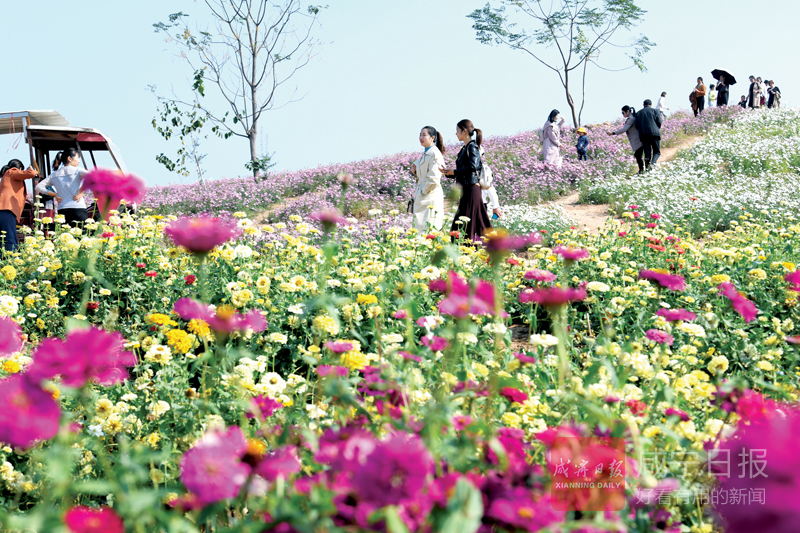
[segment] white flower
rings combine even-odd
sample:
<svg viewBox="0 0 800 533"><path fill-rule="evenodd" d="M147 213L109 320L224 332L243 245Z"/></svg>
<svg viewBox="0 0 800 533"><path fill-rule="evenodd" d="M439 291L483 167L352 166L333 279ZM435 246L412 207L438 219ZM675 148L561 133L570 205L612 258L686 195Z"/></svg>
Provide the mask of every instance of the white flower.
<svg viewBox="0 0 800 533"><path fill-rule="evenodd" d="M16 299L12 296L4 295L0 297L0 316L4 317L8 317L13 316L17 314L19 309L19 305Z"/></svg>
<svg viewBox="0 0 800 533"><path fill-rule="evenodd" d="M304 309L305 305L303 304L295 304L287 308L289 313L300 315L304 313Z"/></svg>
<svg viewBox="0 0 800 533"><path fill-rule="evenodd" d="M403 336L397 333L392 333L390 334L386 334L382 335L382 341L385 343L401 343L403 340Z"/></svg>
<svg viewBox="0 0 800 533"><path fill-rule="evenodd" d="M278 374L274 372L270 372L263 375L260 383L262 384L267 395L274 398L283 393L287 385L286 381Z"/></svg>
<svg viewBox="0 0 800 533"><path fill-rule="evenodd" d="M495 322L491 322L483 327L483 330L488 333L496 335L502 335L506 333L507 329L505 325L501 323Z"/></svg>
<svg viewBox="0 0 800 533"><path fill-rule="evenodd" d="M89 434L96 437L100 437L104 435L101 424L97 424L93 425L89 425L87 430Z"/></svg>
<svg viewBox="0 0 800 533"><path fill-rule="evenodd" d="M286 335L279 333L273 333L269 335L269 337L270 341L275 342L280 344L284 344L288 341L288 337Z"/></svg>
<svg viewBox="0 0 800 533"><path fill-rule="evenodd" d="M148 408L150 414L157 418L169 411L171 407L169 403L163 400L159 400L150 404Z"/></svg>
<svg viewBox="0 0 800 533"><path fill-rule="evenodd" d="M237 258L246 259L250 258L253 254L253 250L249 246L243 245L239 245L234 248L235 254Z"/></svg>
<svg viewBox="0 0 800 533"><path fill-rule="evenodd" d="M549 334L535 334L530 337L530 343L536 346L542 346L549 347L558 345L559 341L557 337Z"/></svg>
<svg viewBox="0 0 800 533"><path fill-rule="evenodd" d="M586 288L591 291L604 292L608 292L610 289L609 285L602 282L596 281L592 281L587 284Z"/></svg>

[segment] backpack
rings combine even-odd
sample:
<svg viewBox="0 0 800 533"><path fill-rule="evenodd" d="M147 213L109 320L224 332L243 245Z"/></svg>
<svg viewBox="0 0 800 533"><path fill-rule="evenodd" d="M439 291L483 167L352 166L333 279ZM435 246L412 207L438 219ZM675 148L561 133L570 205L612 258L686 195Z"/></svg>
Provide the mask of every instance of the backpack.
<svg viewBox="0 0 800 533"><path fill-rule="evenodd" d="M486 163L482 162L482 166L481 170L479 174L479 183L482 190L486 190L490 189L493 185L493 174L491 170Z"/></svg>

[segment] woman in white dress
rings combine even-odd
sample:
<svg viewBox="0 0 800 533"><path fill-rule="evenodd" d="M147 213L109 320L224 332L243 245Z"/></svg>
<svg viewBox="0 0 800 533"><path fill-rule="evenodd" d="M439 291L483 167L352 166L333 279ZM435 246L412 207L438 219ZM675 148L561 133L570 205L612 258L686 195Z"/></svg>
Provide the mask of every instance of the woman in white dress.
<svg viewBox="0 0 800 533"><path fill-rule="evenodd" d="M554 109L549 115L547 120L541 131L541 139L543 143L543 159L545 163L559 169L562 165L562 157L560 151L561 144L560 137L561 130L564 129L565 119L560 115L559 111Z"/></svg>
<svg viewBox="0 0 800 533"><path fill-rule="evenodd" d="M414 194L412 226L420 232L425 232L429 225L435 230L441 230L445 220L444 205L444 195L441 183L442 174L440 167L444 166L443 154L445 150L444 144L440 134L431 126L426 126L420 131L419 140L425 152L411 165L411 171L417 178L417 183Z"/></svg>

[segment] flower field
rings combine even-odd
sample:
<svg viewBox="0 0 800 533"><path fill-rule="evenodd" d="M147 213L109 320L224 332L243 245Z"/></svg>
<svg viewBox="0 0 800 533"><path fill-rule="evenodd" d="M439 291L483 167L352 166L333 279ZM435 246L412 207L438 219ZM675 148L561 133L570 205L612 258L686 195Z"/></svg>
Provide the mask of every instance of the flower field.
<svg viewBox="0 0 800 533"><path fill-rule="evenodd" d="M0 268L0 444L0 525L7 531L118 532L520 532L693 532L793 531L800 470L792 449L800 433L798 382L800 223L741 208L722 231L697 237L697 228L650 204L613 221L595 235L566 228L551 232L545 244L539 235L490 235L484 246L467 246L444 233L419 234L394 215L376 215L367 222L372 239L354 239L355 223L330 212L282 214L286 219L261 226L242 212L220 219L147 213L115 215L82 231L57 224L54 234L33 231ZM724 118L733 132L749 128L758 139L793 126L779 115L768 112ZM357 187L336 184L327 192L329 205L355 205ZM738 176L748 162L725 157ZM724 119L709 113L693 129ZM657 185L672 166L650 173ZM699 147L718 141L714 127Z"/></svg>
<svg viewBox="0 0 800 533"><path fill-rule="evenodd" d="M726 228L742 214L748 212L773 220L797 213L800 205L800 114L797 110L776 109L763 113L740 113L725 127L714 128L681 158L658 167L645 177L625 178L616 176L586 188L583 197L595 203L610 203L620 212L630 204L640 205L643 211L660 213L666 221L689 228L696 234Z"/></svg>

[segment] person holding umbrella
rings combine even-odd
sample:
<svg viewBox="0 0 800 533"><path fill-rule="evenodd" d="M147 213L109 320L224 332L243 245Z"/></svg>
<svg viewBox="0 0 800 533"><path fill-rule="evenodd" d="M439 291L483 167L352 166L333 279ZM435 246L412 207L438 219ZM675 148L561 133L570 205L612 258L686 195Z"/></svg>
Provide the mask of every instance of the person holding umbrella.
<svg viewBox="0 0 800 533"><path fill-rule="evenodd" d="M727 69L716 69L712 71L712 77L718 80L717 89L718 94L717 99L717 107L728 105L729 91L729 87L736 84L736 79Z"/></svg>

